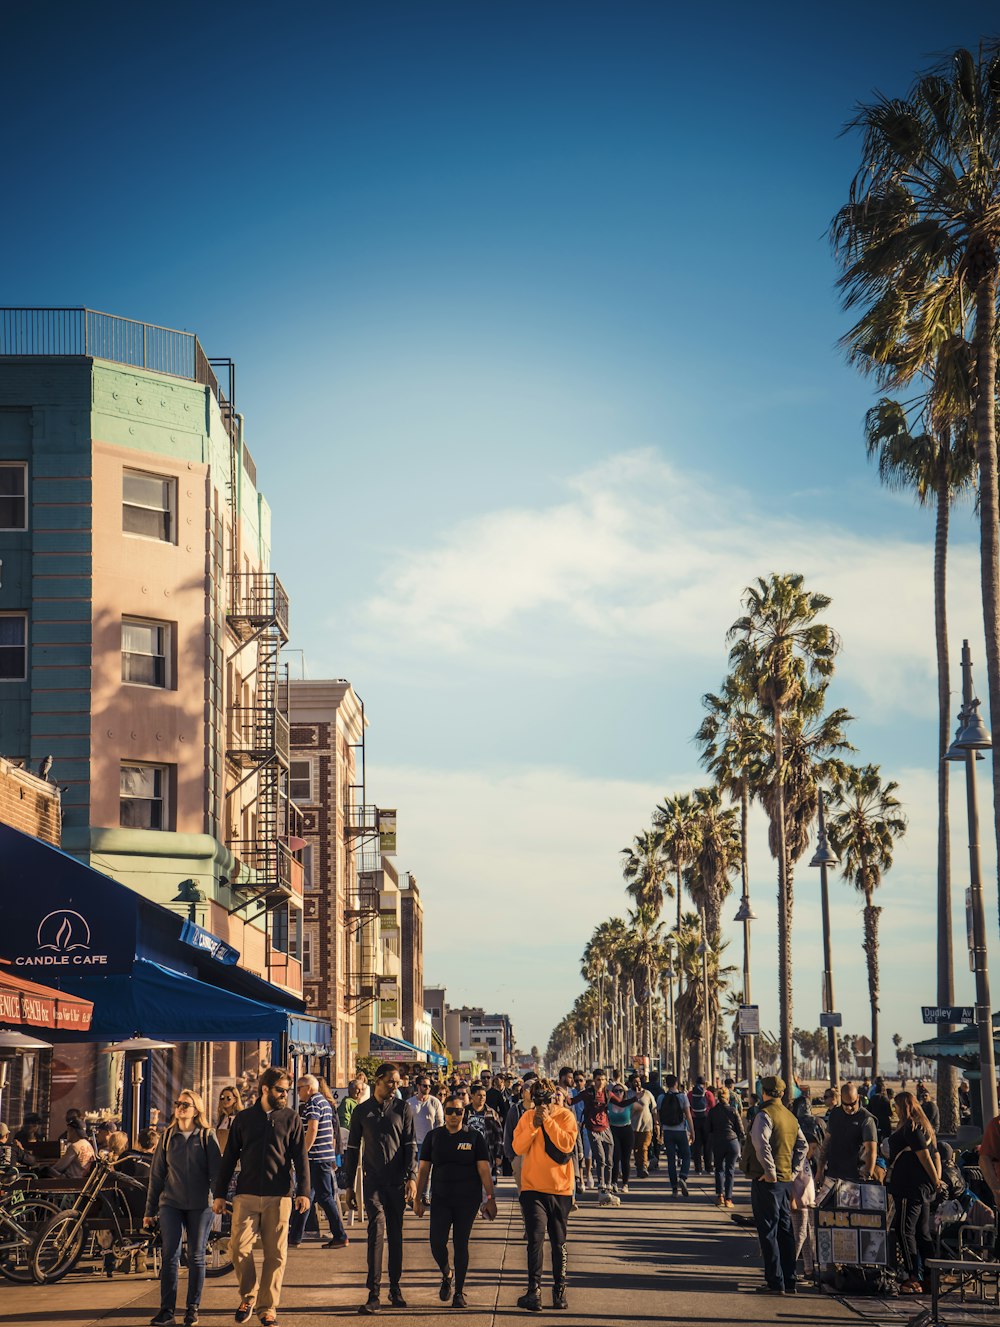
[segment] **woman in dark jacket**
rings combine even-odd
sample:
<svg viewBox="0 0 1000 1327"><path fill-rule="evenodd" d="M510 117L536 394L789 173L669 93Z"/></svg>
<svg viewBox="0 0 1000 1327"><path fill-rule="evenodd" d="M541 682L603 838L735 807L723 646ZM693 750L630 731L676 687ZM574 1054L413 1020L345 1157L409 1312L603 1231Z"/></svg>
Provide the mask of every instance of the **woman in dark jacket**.
<svg viewBox="0 0 1000 1327"><path fill-rule="evenodd" d="M933 1250L929 1227L930 1203L940 1182L941 1168L935 1132L912 1092L902 1091L894 1097L899 1124L882 1146L891 1166L887 1187L894 1198L893 1232L897 1250L906 1268L906 1279L899 1288L903 1294L923 1294L924 1260Z"/></svg>
<svg viewBox="0 0 1000 1327"><path fill-rule="evenodd" d="M718 1207L733 1208L732 1194L735 1168L745 1135L745 1130L741 1114L731 1105L729 1088L721 1087L718 1091L718 1102L707 1111L708 1128L715 1173L716 1203Z"/></svg>
<svg viewBox="0 0 1000 1327"><path fill-rule="evenodd" d="M221 1165L221 1155L216 1135L206 1115L202 1098L191 1089L182 1089L176 1101L174 1115L153 1156L143 1225L152 1227L158 1215L162 1240L161 1309L151 1321L152 1327L167 1327L175 1322L175 1314L182 1232L186 1230L188 1275L185 1323L190 1327L199 1321L199 1305L205 1277L205 1251L213 1216L209 1198L211 1182Z"/></svg>

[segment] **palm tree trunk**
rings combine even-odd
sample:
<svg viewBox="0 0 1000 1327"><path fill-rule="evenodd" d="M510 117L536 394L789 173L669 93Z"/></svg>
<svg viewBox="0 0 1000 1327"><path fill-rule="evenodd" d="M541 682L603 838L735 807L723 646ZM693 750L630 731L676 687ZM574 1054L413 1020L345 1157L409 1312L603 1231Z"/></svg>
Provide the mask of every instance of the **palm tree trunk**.
<svg viewBox="0 0 1000 1327"><path fill-rule="evenodd" d="M792 1098L793 1049L792 1042L793 1020L791 932L791 915L792 907L788 877L784 796L783 729L781 707L776 705L774 709L774 737L776 778L776 805L778 852L778 968L780 1057L781 1075L786 1085L785 1104L790 1107Z"/></svg>
<svg viewBox="0 0 1000 1327"><path fill-rule="evenodd" d="M866 889L865 894L864 923L864 942L863 946L866 957L871 1014L872 1070L873 1079L878 1073L878 1052L879 974L878 951L878 931L881 908L873 905L871 889Z"/></svg>
<svg viewBox="0 0 1000 1327"><path fill-rule="evenodd" d="M951 1006L954 1002L954 980L950 866L949 792L948 767L944 760L949 741L951 708L946 595L950 496L947 466L942 463L936 486L936 523L934 561L934 598L939 710L938 809L937 912L937 1001L939 1006ZM938 1061L937 1097L941 1133L954 1134L958 1126L958 1067ZM950 435L942 440L945 457L951 454Z"/></svg>
<svg viewBox="0 0 1000 1327"><path fill-rule="evenodd" d="M996 315L997 274L994 257L989 272L978 284L975 344L977 372L976 407L977 449L979 476L981 580L990 712L993 723L1000 714L1000 546L1000 495L998 491L995 414L996 380L996 353L994 343ZM993 745L993 787L995 836L1000 846L1000 742ZM998 910L1000 906L1000 877L998 873Z"/></svg>

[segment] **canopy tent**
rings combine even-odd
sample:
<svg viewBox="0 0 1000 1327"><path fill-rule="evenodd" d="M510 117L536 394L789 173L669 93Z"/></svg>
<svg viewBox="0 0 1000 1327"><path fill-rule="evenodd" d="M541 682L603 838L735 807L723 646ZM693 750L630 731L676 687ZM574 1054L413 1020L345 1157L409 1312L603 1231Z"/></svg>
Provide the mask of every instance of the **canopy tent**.
<svg viewBox="0 0 1000 1327"><path fill-rule="evenodd" d="M979 1034L976 1025L969 1025L948 1033L942 1033L925 1041L914 1043L913 1050L916 1055L926 1059L939 1059L967 1070L979 1069ZM993 1013L992 1020L995 1053L1000 1061L1000 1013Z"/></svg>
<svg viewBox="0 0 1000 1327"><path fill-rule="evenodd" d="M383 1055L390 1059L395 1057L408 1061L414 1060L429 1063L441 1068L447 1068L447 1057L430 1050L424 1050L401 1038L394 1038L373 1034L370 1038L370 1053L377 1055Z"/></svg>
<svg viewBox="0 0 1000 1327"><path fill-rule="evenodd" d="M87 1031L91 1024L93 1005L88 1000L70 996L54 988L20 978L11 972L0 969L0 1024L15 1028L27 1026L54 1029Z"/></svg>

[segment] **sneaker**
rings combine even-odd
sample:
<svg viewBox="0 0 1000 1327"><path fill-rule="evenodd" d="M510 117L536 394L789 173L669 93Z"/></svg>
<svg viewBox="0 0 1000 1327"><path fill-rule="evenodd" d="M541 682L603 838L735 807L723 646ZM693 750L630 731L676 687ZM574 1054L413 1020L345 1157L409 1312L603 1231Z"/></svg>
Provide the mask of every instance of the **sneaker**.
<svg viewBox="0 0 1000 1327"><path fill-rule="evenodd" d="M176 1322L175 1313L173 1310L161 1309L150 1321L150 1327L169 1327Z"/></svg>
<svg viewBox="0 0 1000 1327"><path fill-rule="evenodd" d="M726 1202L722 1194L716 1195L715 1206L719 1208L723 1208L726 1206Z"/></svg>
<svg viewBox="0 0 1000 1327"><path fill-rule="evenodd" d="M686 1198L690 1196L687 1184L684 1180L680 1180L679 1185L682 1196Z"/></svg>
<svg viewBox="0 0 1000 1327"><path fill-rule="evenodd" d="M450 1272L446 1274L442 1274L442 1277L439 1292L439 1297L442 1302L446 1302L452 1296L453 1288L453 1278Z"/></svg>
<svg viewBox="0 0 1000 1327"><path fill-rule="evenodd" d="M562 1310L567 1308L566 1291L565 1284L555 1284L553 1287L553 1297L552 1306L554 1310Z"/></svg>
<svg viewBox="0 0 1000 1327"><path fill-rule="evenodd" d="M676 1185L672 1187L671 1193L672 1191L672 1196L676 1198L678 1195L678 1189Z"/></svg>
<svg viewBox="0 0 1000 1327"><path fill-rule="evenodd" d="M341 1238L332 1238L321 1245L325 1249L342 1248L348 1246L350 1242L347 1236Z"/></svg>
<svg viewBox="0 0 1000 1327"><path fill-rule="evenodd" d="M464 1309L468 1308L468 1303L463 1292L456 1292L453 1297L452 1302L452 1307L456 1309Z"/></svg>
<svg viewBox="0 0 1000 1327"><path fill-rule="evenodd" d="M406 1308L407 1304L401 1290L400 1286L390 1286L389 1298L391 1306L399 1308Z"/></svg>
<svg viewBox="0 0 1000 1327"><path fill-rule="evenodd" d="M622 1184L620 1187L619 1192L623 1194L628 1194L629 1188L628 1184Z"/></svg>
<svg viewBox="0 0 1000 1327"><path fill-rule="evenodd" d="M249 1320L253 1313L254 1301L242 1300L234 1315L234 1321L239 1324L245 1323Z"/></svg>
<svg viewBox="0 0 1000 1327"><path fill-rule="evenodd" d="M381 1307L380 1300L377 1296L370 1295L367 1301L358 1308L357 1313L367 1315L374 1315L378 1313Z"/></svg>
<svg viewBox="0 0 1000 1327"><path fill-rule="evenodd" d="M200 1320L198 1307L190 1307L186 1309L184 1320L184 1327L198 1327Z"/></svg>
<svg viewBox="0 0 1000 1327"><path fill-rule="evenodd" d="M517 1307L533 1312L540 1312L542 1308L542 1303L540 1291L538 1287L530 1287L526 1293L517 1299Z"/></svg>
<svg viewBox="0 0 1000 1327"><path fill-rule="evenodd" d="M783 1296L786 1292L781 1288L776 1288L765 1283L754 1287L754 1293L778 1296Z"/></svg>

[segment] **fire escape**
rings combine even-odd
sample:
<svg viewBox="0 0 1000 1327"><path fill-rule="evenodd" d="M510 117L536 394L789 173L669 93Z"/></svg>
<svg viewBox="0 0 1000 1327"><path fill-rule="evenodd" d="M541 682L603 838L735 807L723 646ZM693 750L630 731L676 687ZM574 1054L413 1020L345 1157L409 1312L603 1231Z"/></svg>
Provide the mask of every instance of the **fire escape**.
<svg viewBox="0 0 1000 1327"><path fill-rule="evenodd" d="M348 786L345 810L345 828L354 868L351 892L344 915L348 938L348 967L345 1000L347 1010L353 1013L377 1001L376 938L374 927L379 915L379 886L381 859L377 807L366 802L364 705L362 701L361 741L353 746L361 782Z"/></svg>

